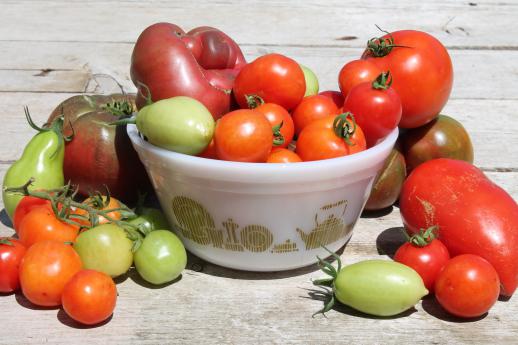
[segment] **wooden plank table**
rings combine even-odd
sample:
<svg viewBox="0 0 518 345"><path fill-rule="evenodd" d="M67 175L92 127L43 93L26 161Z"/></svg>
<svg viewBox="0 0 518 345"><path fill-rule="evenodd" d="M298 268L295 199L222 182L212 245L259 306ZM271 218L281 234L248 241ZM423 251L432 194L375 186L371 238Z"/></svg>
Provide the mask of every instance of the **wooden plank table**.
<svg viewBox="0 0 518 345"><path fill-rule="evenodd" d="M312 68L320 78L321 90L337 88L337 74L343 64L359 56L367 39L377 35L374 23L388 30L412 28L431 33L447 46L454 64L455 80L451 99L443 111L462 122L470 133L475 149L475 164L518 200L518 95L515 84L518 76L518 39L513 29L518 18L518 0L487 0L459 1L454 0L342 1L240 1L236 0L200 2L158 1L62 0L48 1L2 1L0 16L0 96L2 127L0 139L0 176L19 157L25 144L33 134L24 121L22 105L28 105L36 121L41 124L59 102L76 93L112 91L106 78L93 76L97 73L112 75L129 91L135 90L129 79L129 62L133 43L144 28L157 21L171 21L187 29L201 25L216 26L231 35L242 47L249 60L268 52L283 53ZM59 309L40 309L31 305L19 293L0 297L2 344L50 343L95 344L160 344L167 343L190 344L366 344L417 343L436 344L479 343L516 344L518 332L518 304L516 297L498 303L481 319L466 321L455 319L444 313L431 298L426 298L403 317L384 319L366 317L340 305L325 316L310 317L321 306L321 302L310 298L311 278L320 277L317 266L281 273L249 273L222 268L192 257L180 281L160 289L151 288L131 273L118 282L119 297L116 311L109 322L94 328L79 327ZM362 216L342 256L346 264L392 252L402 240L399 210L395 207L387 211ZM0 236L14 233L3 211Z"/></svg>

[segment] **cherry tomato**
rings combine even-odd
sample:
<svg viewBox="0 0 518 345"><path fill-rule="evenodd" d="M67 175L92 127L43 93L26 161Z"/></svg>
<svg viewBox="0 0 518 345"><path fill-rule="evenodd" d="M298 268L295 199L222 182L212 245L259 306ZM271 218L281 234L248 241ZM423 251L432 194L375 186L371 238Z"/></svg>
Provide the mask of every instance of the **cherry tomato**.
<svg viewBox="0 0 518 345"><path fill-rule="evenodd" d="M9 293L15 291L19 288L19 270L21 261L26 251L26 247L18 240L11 238L0 238L0 293Z"/></svg>
<svg viewBox="0 0 518 345"><path fill-rule="evenodd" d="M20 283L23 294L30 302L40 306L57 306L61 304L61 296L65 285L82 267L81 259L71 246L62 242L52 241L44 241L36 243L29 248L21 262L20 271Z"/></svg>
<svg viewBox="0 0 518 345"><path fill-rule="evenodd" d="M275 147L283 148L288 147L292 140L294 135L294 123L292 118L288 111L282 107L274 103L265 103L255 108L255 110L261 112L268 120L273 127L282 124L280 128L280 133L284 139L284 143Z"/></svg>
<svg viewBox="0 0 518 345"><path fill-rule="evenodd" d="M255 110L241 109L229 113L223 116L217 123L214 138L218 157L224 160L246 162L265 162L271 150L273 141L273 134L272 127L270 123L263 114Z"/></svg>
<svg viewBox="0 0 518 345"><path fill-rule="evenodd" d="M121 207L120 203L117 199L110 196L109 201L107 200L107 196L93 196L95 197L90 197L84 200L83 203L88 205L99 210L104 210L117 209ZM74 213L78 215L82 216L82 218L76 218L72 216L71 219L87 227L91 227L91 222L83 217L89 217L87 210L77 208ZM114 220L118 220L122 219L122 215L120 211L112 211L107 213L108 217ZM110 223L110 220L102 216L99 216L98 225L103 224Z"/></svg>
<svg viewBox="0 0 518 345"><path fill-rule="evenodd" d="M18 204L15 210L13 217L13 227L17 233L21 222L21 221L34 207L44 205L50 205L50 201L43 199L31 196L24 196Z"/></svg>
<svg viewBox="0 0 518 345"><path fill-rule="evenodd" d="M20 240L27 248L38 242L50 240L61 242L73 242L78 235L79 227L74 225L69 224L58 219L54 213L50 205L46 204L41 206L34 206L25 216L22 220L19 226L18 235Z"/></svg>
<svg viewBox="0 0 518 345"><path fill-rule="evenodd" d="M269 163L289 163L302 162L302 159L294 152L288 149L284 148L274 148L268 157L266 162Z"/></svg>
<svg viewBox="0 0 518 345"><path fill-rule="evenodd" d="M402 104L402 116L399 126L405 128L414 128L426 124L438 115L448 100L452 88L453 78L453 71L451 59L445 47L435 38L427 33L411 30L403 30L390 33L378 39L370 40L368 47L361 58L371 61L383 71L389 70L395 78L392 86L399 96Z"/></svg>
<svg viewBox="0 0 518 345"><path fill-rule="evenodd" d="M117 289L111 277L101 272L90 270L81 270L72 277L65 286L62 295L62 304L65 311L71 318L83 324L90 325L97 324L109 318L112 314L116 304L117 296Z"/></svg>
<svg viewBox="0 0 518 345"><path fill-rule="evenodd" d="M354 60L345 64L339 72L338 81L341 92L345 100L349 92L352 88L357 85L364 82L372 82L382 71L380 68L369 60Z"/></svg>
<svg viewBox="0 0 518 345"><path fill-rule="evenodd" d="M434 233L435 227L432 227L418 234L414 235L408 241L398 248L393 259L412 268L420 275L423 280L425 287L432 293L434 289L435 281L439 273L450 258L449 252L445 246L440 240L436 239Z"/></svg>
<svg viewBox="0 0 518 345"><path fill-rule="evenodd" d="M279 54L268 54L258 58L252 62L244 66L236 77L233 88L234 96L241 108L249 108L249 103L250 97L258 96L267 103L275 103L290 111L303 99L306 89L304 74L300 66L292 59Z"/></svg>
<svg viewBox="0 0 518 345"><path fill-rule="evenodd" d="M333 101L337 107L338 108L342 107L344 103L344 98L341 92L340 91L336 91L328 90L327 91L323 91L317 94L327 97L333 100Z"/></svg>
<svg viewBox="0 0 518 345"><path fill-rule="evenodd" d="M292 114L295 127L295 132L298 136L305 127L314 121L325 117L329 115L338 115L338 108L334 102L328 97L320 95L311 96L305 97L295 109Z"/></svg>
<svg viewBox="0 0 518 345"><path fill-rule="evenodd" d="M339 137L335 132L334 126L337 116L330 115L308 125L301 133L297 141L296 152L303 161L312 161L339 157L348 155L362 151L366 149L366 142L363 132L359 126L354 126L351 120L347 119L347 127L343 131L348 138L349 144L343 137ZM339 118L344 114L338 116Z"/></svg>
<svg viewBox="0 0 518 345"><path fill-rule="evenodd" d="M358 125L363 129L367 142L367 147L372 147L380 140L387 136L393 129L397 127L401 118L402 106L398 95L390 86L390 73L383 73L378 76L374 82L365 82L357 85L352 88L345 100L343 108L344 111L353 113Z"/></svg>
<svg viewBox="0 0 518 345"><path fill-rule="evenodd" d="M500 286L500 282L497 273L491 264L480 256L469 254L464 254L452 258L444 267L438 276L435 285L435 296L442 307L452 314L461 317L468 318L481 316L489 310L494 304L499 296Z"/></svg>

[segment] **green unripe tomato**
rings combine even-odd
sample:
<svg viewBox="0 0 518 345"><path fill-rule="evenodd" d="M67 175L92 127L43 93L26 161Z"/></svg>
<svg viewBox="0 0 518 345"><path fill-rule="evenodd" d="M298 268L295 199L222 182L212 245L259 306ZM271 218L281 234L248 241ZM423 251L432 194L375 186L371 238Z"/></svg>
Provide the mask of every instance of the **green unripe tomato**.
<svg viewBox="0 0 518 345"><path fill-rule="evenodd" d="M152 144L173 151L190 155L196 155L202 152L208 145L212 139L215 126L215 122L211 114L202 103L192 98L184 96L180 96L167 99L160 100L141 109L136 117L136 125L138 129L148 140Z"/></svg>
<svg viewBox="0 0 518 345"><path fill-rule="evenodd" d="M134 261L136 269L143 279L153 284L160 285L172 281L178 277L186 267L187 259L186 251L182 243L178 237L168 230L155 230L147 235L134 255Z"/></svg>
<svg viewBox="0 0 518 345"><path fill-rule="evenodd" d="M147 232L159 229L170 229L169 224L165 216L161 210L156 208L144 207L139 210L138 216L127 222L136 226L142 226Z"/></svg>
<svg viewBox="0 0 518 345"><path fill-rule="evenodd" d="M304 65L300 65L300 66L303 71L305 79L306 85L306 90L304 96L304 97L318 94L319 90L319 84L318 79L314 72L310 69Z"/></svg>
<svg viewBox="0 0 518 345"><path fill-rule="evenodd" d="M132 250L133 242L128 238L125 230L114 224L104 224L92 228L81 233L76 239L74 248L79 255L85 269L91 269L105 273L112 277L116 277L127 272L133 261L133 255Z"/></svg>
<svg viewBox="0 0 518 345"><path fill-rule="evenodd" d="M396 315L412 307L424 296L428 293L419 274L409 267L397 262L384 260L367 260L344 267L338 274L334 286L334 292L338 301L355 309L368 314L379 316L391 316Z"/></svg>

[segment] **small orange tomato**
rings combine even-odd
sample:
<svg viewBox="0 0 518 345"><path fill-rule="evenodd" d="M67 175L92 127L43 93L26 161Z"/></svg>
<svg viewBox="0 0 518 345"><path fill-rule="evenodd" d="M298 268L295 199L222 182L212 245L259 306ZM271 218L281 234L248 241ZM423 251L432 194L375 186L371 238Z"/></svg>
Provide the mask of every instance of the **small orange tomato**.
<svg viewBox="0 0 518 345"><path fill-rule="evenodd" d="M284 139L284 143L274 147L285 148L290 144L293 139L294 135L294 123L292 118L288 111L279 105L272 103L265 103L254 109L260 112L266 117L273 127L282 124L280 128L280 133Z"/></svg>
<svg viewBox="0 0 518 345"><path fill-rule="evenodd" d="M83 203L100 210L104 210L117 209L121 207L120 202L116 198L110 197L107 206L106 204L107 196L102 196L101 198L95 197L90 197L83 201ZM110 218L114 220L119 220L123 217L120 211L111 211L106 215ZM71 219L87 227L91 227L90 221L82 218L77 218L72 215ZM89 216L87 211L79 208L72 213L78 215L85 217ZM103 224L110 223L110 220L102 216L99 216L98 225ZM102 197L102 201L100 200Z"/></svg>
<svg viewBox="0 0 518 345"><path fill-rule="evenodd" d="M282 148L274 148L268 157L266 162L269 163L289 163L302 162L301 158L294 152L288 149Z"/></svg>
<svg viewBox="0 0 518 345"><path fill-rule="evenodd" d="M93 270L81 270L75 274L65 286L62 295L62 304L65 311L71 318L83 324L92 325L102 322L109 318L112 314L116 304L117 294L116 286L111 277L104 273Z"/></svg>
<svg viewBox="0 0 518 345"><path fill-rule="evenodd" d="M331 98L321 95L310 96L305 97L294 110L292 115L295 128L295 132L298 136L304 128L313 122L326 117L330 115L334 115L338 114L338 108Z"/></svg>

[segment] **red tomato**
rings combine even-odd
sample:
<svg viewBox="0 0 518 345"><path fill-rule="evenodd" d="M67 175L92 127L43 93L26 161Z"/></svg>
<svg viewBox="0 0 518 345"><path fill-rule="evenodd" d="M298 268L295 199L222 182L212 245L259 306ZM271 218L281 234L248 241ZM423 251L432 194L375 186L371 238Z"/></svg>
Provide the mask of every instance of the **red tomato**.
<svg viewBox="0 0 518 345"><path fill-rule="evenodd" d="M402 108L400 99L397 93L390 87L389 74L382 72L374 82L365 82L357 85L352 88L345 100L343 108L344 112L349 112L353 113L357 123L364 131L368 147L372 147L380 140L387 136L392 130L398 126L401 118Z"/></svg>
<svg viewBox="0 0 518 345"><path fill-rule="evenodd" d="M290 144L293 139L294 133L294 123L292 118L288 111L282 107L276 104L272 103L265 103L255 108L255 110L261 112L268 120L272 126L277 126L281 124L280 133L284 139L284 143L280 145L274 146L281 148L286 147Z"/></svg>
<svg viewBox="0 0 518 345"><path fill-rule="evenodd" d="M304 97L306 87L304 74L299 64L290 58L279 54L269 54L260 57L243 67L235 79L233 90L236 99L241 108L249 108L247 96L257 96L267 103L275 103L289 110L293 109Z"/></svg>
<svg viewBox="0 0 518 345"><path fill-rule="evenodd" d="M305 127L314 121L324 118L329 115L338 115L338 109L335 103L328 97L320 95L306 96L295 109L292 115L295 128L295 132L298 136Z"/></svg>
<svg viewBox="0 0 518 345"><path fill-rule="evenodd" d="M445 47L434 37L424 32L409 30L402 30L385 35L379 40L375 39L369 42L369 46L363 54L361 58L371 61L383 71L389 70L393 74L394 81L392 86L401 98L402 108L402 115L400 127L407 128L414 128L426 124L438 115L448 100L451 91L453 80L453 70L450 57ZM387 48L381 50L379 44L380 40L386 43ZM390 47L392 43L396 46Z"/></svg>
<svg viewBox="0 0 518 345"><path fill-rule="evenodd" d="M211 159L218 159L217 156L216 147L215 149L214 139L212 139L208 146L207 146L203 152L198 155L200 157Z"/></svg>
<svg viewBox="0 0 518 345"><path fill-rule="evenodd" d="M333 101L337 107L338 108L342 107L344 102L344 98L341 92L340 91L336 91L326 90L328 91L323 91L317 94L319 95L327 97L333 100Z"/></svg>
<svg viewBox="0 0 518 345"><path fill-rule="evenodd" d="M52 240L63 242L73 242L78 235L79 227L63 222L58 219L49 205L45 205L41 206L36 206L25 215L20 224L18 234L20 241L27 247L31 247L34 243L43 241Z"/></svg>
<svg viewBox="0 0 518 345"><path fill-rule="evenodd" d="M93 270L81 270L72 277L65 286L62 295L62 304L65 311L71 318L83 324L90 325L97 324L109 318L112 314L116 304L117 294L117 290L112 278L104 273Z"/></svg>
<svg viewBox="0 0 518 345"><path fill-rule="evenodd" d="M511 296L518 285L518 224L518 205L509 194L489 180L479 169L464 161L449 159L435 159L425 162L414 169L404 182L400 196L400 210L406 229L412 233L417 233L419 229L437 225L439 229L438 236L448 249L451 255L470 254L478 255L489 261L497 271L502 285L501 294Z"/></svg>
<svg viewBox="0 0 518 345"><path fill-rule="evenodd" d="M44 205L50 205L50 201L43 199L31 196L24 196L19 203L16 208L13 217L13 227L17 233L21 222L21 221L34 207Z"/></svg>
<svg viewBox="0 0 518 345"><path fill-rule="evenodd" d="M216 147L216 151L219 158L224 160L246 162L265 162L272 148L273 138L272 126L263 114L255 110L241 109L229 113L223 116L217 123L214 135L214 139Z"/></svg>
<svg viewBox="0 0 518 345"><path fill-rule="evenodd" d="M342 68L339 73L338 80L340 89L344 99L346 98L352 88L357 85L364 82L372 82L382 71L380 68L369 60L354 60L345 64Z"/></svg>
<svg viewBox="0 0 518 345"><path fill-rule="evenodd" d="M0 238L0 293L9 293L19 289L19 269L21 261L26 252L26 248L22 243L15 239L11 238Z"/></svg>
<svg viewBox="0 0 518 345"><path fill-rule="evenodd" d="M268 157L266 162L269 163L289 163L302 162L301 158L294 152L288 149L284 148L274 148Z"/></svg>
<svg viewBox="0 0 518 345"><path fill-rule="evenodd" d="M433 235L433 230L435 226L419 234L413 235L408 242L399 247L394 256L394 260L412 268L422 277L425 287L433 294L435 280L439 273L450 258L448 251L444 244Z"/></svg>
<svg viewBox="0 0 518 345"><path fill-rule="evenodd" d="M342 137L338 136L335 131L335 120L341 116L330 115L322 119L315 121L306 127L301 133L297 141L296 152L303 161L312 161L339 157L348 155L362 151L366 149L366 142L363 132L359 126L354 127L352 121L347 119L347 127L344 131L348 138L349 143Z"/></svg>
<svg viewBox="0 0 518 345"><path fill-rule="evenodd" d="M497 273L491 264L479 256L468 254L464 254L453 258L446 264L438 276L435 285L435 296L442 307L452 314L461 317L468 318L481 316L489 310L494 304L498 298L500 287L500 282Z"/></svg>
<svg viewBox="0 0 518 345"><path fill-rule="evenodd" d="M61 296L65 285L82 267L81 259L72 246L56 241L45 241L36 243L28 249L21 263L20 270L20 283L23 294L30 302L40 306L57 306L61 304Z"/></svg>

